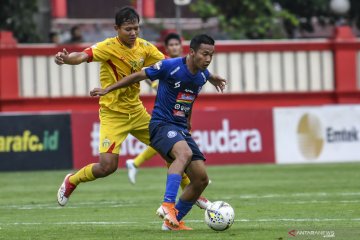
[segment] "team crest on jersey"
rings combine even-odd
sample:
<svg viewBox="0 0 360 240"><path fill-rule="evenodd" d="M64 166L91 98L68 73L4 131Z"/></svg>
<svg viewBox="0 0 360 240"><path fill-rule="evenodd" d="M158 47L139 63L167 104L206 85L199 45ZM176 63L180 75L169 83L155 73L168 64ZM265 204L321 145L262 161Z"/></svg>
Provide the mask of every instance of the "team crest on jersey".
<svg viewBox="0 0 360 240"><path fill-rule="evenodd" d="M110 145L111 141L109 139L105 138L102 143L102 145L104 148L108 148Z"/></svg>
<svg viewBox="0 0 360 240"><path fill-rule="evenodd" d="M143 65L144 61L144 59L140 59L139 61L131 61L129 62L131 66L131 71L132 73L138 70L139 69L141 69Z"/></svg>
<svg viewBox="0 0 360 240"><path fill-rule="evenodd" d="M168 132L167 135L168 138L175 138L173 137L177 136L177 132L172 130Z"/></svg>

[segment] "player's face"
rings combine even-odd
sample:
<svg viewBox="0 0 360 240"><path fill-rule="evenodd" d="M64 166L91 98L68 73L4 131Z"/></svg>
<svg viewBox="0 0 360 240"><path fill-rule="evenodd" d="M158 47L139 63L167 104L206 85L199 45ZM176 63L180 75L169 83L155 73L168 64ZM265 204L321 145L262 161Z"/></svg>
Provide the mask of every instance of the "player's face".
<svg viewBox="0 0 360 240"><path fill-rule="evenodd" d="M120 26L115 25L115 29L118 33L118 36L121 42L130 47L132 47L135 43L136 39L138 36L140 28L139 29L139 24L137 20L132 20L134 21L129 21L125 22Z"/></svg>
<svg viewBox="0 0 360 240"><path fill-rule="evenodd" d="M201 44L199 48L196 52L192 50L192 52L194 59L194 63L197 68L203 70L205 70L209 65L211 63L215 48L213 45L203 44Z"/></svg>
<svg viewBox="0 0 360 240"><path fill-rule="evenodd" d="M168 55L172 58L180 57L182 54L182 47L180 41L176 39L171 39L168 41L168 45L166 47L166 51Z"/></svg>

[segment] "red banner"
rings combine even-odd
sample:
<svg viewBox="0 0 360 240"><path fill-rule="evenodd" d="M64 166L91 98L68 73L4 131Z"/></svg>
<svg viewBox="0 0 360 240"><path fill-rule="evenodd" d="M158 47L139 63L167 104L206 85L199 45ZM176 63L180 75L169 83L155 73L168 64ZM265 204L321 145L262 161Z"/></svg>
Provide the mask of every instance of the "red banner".
<svg viewBox="0 0 360 240"><path fill-rule="evenodd" d="M274 152L272 110L236 110L194 111L192 118L193 129L192 135L207 159L207 164L231 164L254 163L274 163ZM80 168L89 163L98 161L99 129L99 125L98 114L93 112L77 112L72 114L73 152L74 168ZM133 158L144 150L146 146L130 135L129 135L122 145L119 161L119 166L124 166L125 159ZM144 164L144 166L163 166L164 162L158 155Z"/></svg>
<svg viewBox="0 0 360 240"><path fill-rule="evenodd" d="M272 112L270 108L267 110L230 110L202 111L194 112L192 118L192 126L193 130L192 135L195 140L207 159L207 164L230 164L253 163L274 163L274 149Z"/></svg>

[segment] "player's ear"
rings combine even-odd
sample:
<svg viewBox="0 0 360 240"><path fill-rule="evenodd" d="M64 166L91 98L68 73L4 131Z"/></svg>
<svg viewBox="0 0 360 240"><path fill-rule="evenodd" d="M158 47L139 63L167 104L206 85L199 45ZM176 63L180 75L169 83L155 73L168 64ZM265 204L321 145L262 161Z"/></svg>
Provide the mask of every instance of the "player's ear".
<svg viewBox="0 0 360 240"><path fill-rule="evenodd" d="M118 31L120 27L115 24L114 27L115 30Z"/></svg>
<svg viewBox="0 0 360 240"><path fill-rule="evenodd" d="M190 48L190 50L189 54L192 56L196 55L195 54L195 53L194 49Z"/></svg>

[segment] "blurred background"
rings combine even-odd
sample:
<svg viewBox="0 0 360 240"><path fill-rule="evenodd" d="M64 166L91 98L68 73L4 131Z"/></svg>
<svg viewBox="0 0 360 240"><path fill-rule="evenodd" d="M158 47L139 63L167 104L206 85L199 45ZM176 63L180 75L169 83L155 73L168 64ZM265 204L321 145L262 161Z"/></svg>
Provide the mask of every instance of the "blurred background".
<svg viewBox="0 0 360 240"><path fill-rule="evenodd" d="M16 38L20 43L61 43L96 42L113 35L114 14L117 8L126 5L131 5L135 7L142 17L142 37L151 41L159 41L168 30L180 30L185 39L189 39L196 33L206 31L216 39L223 40L246 39L285 39L308 38L327 38L331 37L335 26L346 23L351 27L355 35L359 35L360 18L360 2L353 0L342 1L318 0L296 0L292 1L280 0L259 0L255 1L247 0L239 1L233 0L227 1L215 0L207 1L201 0L179 1L180 5L176 5L174 1L164 0L109 0L105 2L100 0L78 0L74 1L58 0L22 0L16 1L2 0L0 29L13 31ZM73 39L74 35L78 34L79 39Z"/></svg>

